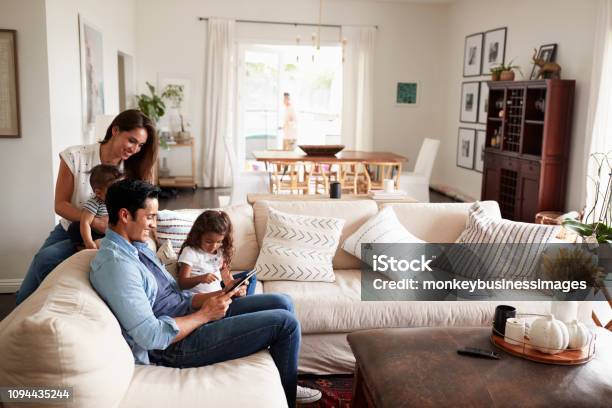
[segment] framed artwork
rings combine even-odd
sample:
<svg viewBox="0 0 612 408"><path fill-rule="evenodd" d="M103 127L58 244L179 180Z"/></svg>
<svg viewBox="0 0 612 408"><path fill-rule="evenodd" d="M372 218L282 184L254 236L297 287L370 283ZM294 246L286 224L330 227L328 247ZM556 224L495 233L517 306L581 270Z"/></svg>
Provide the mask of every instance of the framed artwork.
<svg viewBox="0 0 612 408"><path fill-rule="evenodd" d="M462 82L461 100L460 121L467 123L476 123L478 114L479 92L479 82Z"/></svg>
<svg viewBox="0 0 612 408"><path fill-rule="evenodd" d="M167 129L172 132L176 132L181 131L181 127L186 128L188 124L193 116L193 105L194 91L193 86L194 80L194 76L190 74L166 73L158 73L157 77L158 93L163 94L167 87L172 85L180 87L182 91L182 100L177 104L176 100L172 101L166 100L166 114L160 119L159 126Z"/></svg>
<svg viewBox="0 0 612 408"><path fill-rule="evenodd" d="M474 169L478 172L483 172L484 165L484 161L486 134L486 130L477 130L476 133L475 149L474 156Z"/></svg>
<svg viewBox="0 0 612 408"><path fill-rule="evenodd" d="M483 33L471 34L465 38L464 56L463 75L465 77L477 76L481 75L482 61Z"/></svg>
<svg viewBox="0 0 612 408"><path fill-rule="evenodd" d="M474 153L475 135L476 129L459 128L458 134L457 151L456 166L472 170L474 166Z"/></svg>
<svg viewBox="0 0 612 408"><path fill-rule="evenodd" d="M486 31L484 34L483 59L482 70L482 74L486 75L490 73L491 68L497 67L505 62L505 55L506 37L507 27Z"/></svg>
<svg viewBox="0 0 612 408"><path fill-rule="evenodd" d="M553 44L549 44L540 46L537 56L535 55L533 56L537 59L541 59L545 62L554 62L556 57L557 43ZM537 66L534 64L531 72L530 79L535 79L538 73Z"/></svg>
<svg viewBox="0 0 612 408"><path fill-rule="evenodd" d="M396 99L396 105L407 106L418 106L418 90L419 86L418 82L397 82Z"/></svg>
<svg viewBox="0 0 612 408"><path fill-rule="evenodd" d="M489 95L489 91L488 86L486 81L481 81L479 84L479 92L478 115L478 123L486 124L487 122L488 101Z"/></svg>
<svg viewBox="0 0 612 408"><path fill-rule="evenodd" d="M96 28L84 19L82 15L79 15L79 30L81 73L82 114L83 132L84 140L88 141L93 134L95 124L96 116L104 114L104 83L103 60L103 41L101 31Z"/></svg>
<svg viewBox="0 0 612 408"><path fill-rule="evenodd" d="M18 90L18 75L16 30L10 30L0 29L0 138L21 138L20 127L19 97Z"/></svg>

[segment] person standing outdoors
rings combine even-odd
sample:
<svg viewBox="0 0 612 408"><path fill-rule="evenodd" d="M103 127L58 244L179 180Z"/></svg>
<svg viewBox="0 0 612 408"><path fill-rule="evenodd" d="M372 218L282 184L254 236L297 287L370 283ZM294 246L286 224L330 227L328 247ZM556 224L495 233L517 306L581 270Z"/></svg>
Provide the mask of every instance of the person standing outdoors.
<svg viewBox="0 0 612 408"><path fill-rule="evenodd" d="M289 93L285 92L284 95L283 101L285 108L285 112L283 124L282 128L283 130L283 150L294 150L296 146L297 138L297 119L295 111L291 103L290 97Z"/></svg>

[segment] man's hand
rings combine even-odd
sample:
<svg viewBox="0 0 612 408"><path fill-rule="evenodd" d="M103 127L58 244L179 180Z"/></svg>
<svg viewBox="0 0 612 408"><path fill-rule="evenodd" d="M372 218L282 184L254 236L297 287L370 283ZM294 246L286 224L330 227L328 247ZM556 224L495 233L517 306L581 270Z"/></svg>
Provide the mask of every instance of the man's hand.
<svg viewBox="0 0 612 408"><path fill-rule="evenodd" d="M206 322L209 322L221 319L225 316L228 308L232 301L231 298L235 293L235 291L230 291L232 292L226 293L221 292L217 295L215 295L204 301L202 306L197 313L201 315L205 318Z"/></svg>
<svg viewBox="0 0 612 408"><path fill-rule="evenodd" d="M248 284L249 286L250 281L247 280L247 281L238 288L233 290L232 293L234 293L233 297L241 297L246 296L247 288ZM235 279L232 279L229 283L224 286L228 287L231 287L236 281Z"/></svg>
<svg viewBox="0 0 612 408"><path fill-rule="evenodd" d="M208 283L212 283L218 280L218 278L215 274L209 273L207 273L200 276L200 282L208 284Z"/></svg>
<svg viewBox="0 0 612 408"><path fill-rule="evenodd" d="M96 231L101 234L105 233L106 229L108 225L108 217L95 217L91 223L91 227Z"/></svg>

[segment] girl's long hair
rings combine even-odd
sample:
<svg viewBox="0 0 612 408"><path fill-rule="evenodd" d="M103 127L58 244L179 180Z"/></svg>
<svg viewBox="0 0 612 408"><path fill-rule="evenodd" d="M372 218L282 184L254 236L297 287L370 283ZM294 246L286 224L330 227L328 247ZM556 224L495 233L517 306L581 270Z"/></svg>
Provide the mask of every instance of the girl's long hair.
<svg viewBox="0 0 612 408"><path fill-rule="evenodd" d="M206 210L196 219L188 235L179 252L179 257L185 247L201 248L201 239L203 234L212 232L224 236L221 248L223 251L224 262L230 267L234 253L233 236L233 227L230 219L226 212L215 210Z"/></svg>
<svg viewBox="0 0 612 408"><path fill-rule="evenodd" d="M130 131L140 128L144 128L147 133L147 140L138 153L131 156L124 163L124 168L127 178L138 179L153 182L153 169L157 162L158 144L158 140L154 124L145 114L138 110L134 109L130 109L122 112L115 117L107 129L104 139L100 143L105 144L111 140L113 127L117 127L119 131Z"/></svg>

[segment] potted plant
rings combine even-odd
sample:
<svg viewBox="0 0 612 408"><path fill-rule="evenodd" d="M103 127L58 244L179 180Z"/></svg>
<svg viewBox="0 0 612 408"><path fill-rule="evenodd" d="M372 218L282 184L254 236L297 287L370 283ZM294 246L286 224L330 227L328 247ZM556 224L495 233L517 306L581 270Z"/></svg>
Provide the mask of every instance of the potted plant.
<svg viewBox="0 0 612 408"><path fill-rule="evenodd" d="M510 81L514 80L515 76L514 69L516 69L522 74L520 67L516 65L512 65L513 61L512 59L507 65L503 64L500 65L491 69L492 81L502 80L503 81Z"/></svg>
<svg viewBox="0 0 612 408"><path fill-rule="evenodd" d="M136 96L138 108L153 121L155 127L157 128L157 123L162 116L164 115L166 107L161 97L157 94L154 86L148 82L145 82L151 95L141 94ZM165 138L160 138L160 143L163 148L167 147Z"/></svg>
<svg viewBox="0 0 612 408"><path fill-rule="evenodd" d="M169 101L171 107L177 110L177 113L180 120L180 130L177 139L181 141L189 140L191 136L189 132L186 130L184 118L180 111L181 105L184 98L184 85L170 84L165 87L161 97Z"/></svg>

